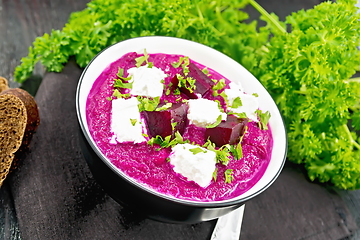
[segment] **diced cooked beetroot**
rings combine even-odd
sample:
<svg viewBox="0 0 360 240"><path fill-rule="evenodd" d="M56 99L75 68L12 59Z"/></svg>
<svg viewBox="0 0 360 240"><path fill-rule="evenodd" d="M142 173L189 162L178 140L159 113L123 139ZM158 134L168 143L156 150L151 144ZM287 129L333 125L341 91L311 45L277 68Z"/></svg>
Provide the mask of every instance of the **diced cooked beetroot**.
<svg viewBox="0 0 360 240"><path fill-rule="evenodd" d="M215 83L205 74L193 63L188 64L189 71L187 77L191 77L196 80L194 86L195 84L195 88L193 92L190 92L187 88L183 87L180 88L180 91L186 95L190 99L198 99L198 96L195 94L201 94L199 95L204 96L207 92L211 92L212 91L212 87ZM171 81L172 85L170 89L173 93L175 90L178 86L179 81L176 75L175 75Z"/></svg>
<svg viewBox="0 0 360 240"><path fill-rule="evenodd" d="M155 137L159 135L164 139L165 137L170 135L174 138L175 132L179 131L180 134L183 134L187 123L187 104L183 103L173 103L169 109L158 111L143 111L142 113L147 125L148 133L150 137ZM171 124L176 122L176 124L173 131Z"/></svg>
<svg viewBox="0 0 360 240"><path fill-rule="evenodd" d="M178 88L179 81L176 75L175 74L173 78L172 78L170 83L168 84L172 86L170 86L170 91L173 92L175 92L176 88Z"/></svg>
<svg viewBox="0 0 360 240"><path fill-rule="evenodd" d="M191 78L196 79L195 85L196 87L195 91L196 93L200 93L202 97L207 91L208 91L213 88L211 87L215 84L212 79L208 76L200 69L193 63L191 62L188 67L189 67L189 71L188 76L193 77Z"/></svg>
<svg viewBox="0 0 360 240"><path fill-rule="evenodd" d="M183 87L182 87L181 86L180 91L186 95L189 99L198 99L198 96L194 93L197 91L190 92L187 88Z"/></svg>
<svg viewBox="0 0 360 240"><path fill-rule="evenodd" d="M205 138L209 138L211 142L215 143L217 145L216 146L220 147L226 144L233 144L239 141L240 137L244 134L244 129L248 122L248 118L241 118L239 119L235 116L229 115L226 121L222 121L219 125L213 128L207 128L205 134Z"/></svg>
<svg viewBox="0 0 360 240"><path fill-rule="evenodd" d="M184 87L181 87L180 90L180 94L186 99L196 99L198 98L194 92L191 93L189 90ZM176 88L178 88L179 81L176 75L171 79L171 85L170 90L173 94L175 92Z"/></svg>

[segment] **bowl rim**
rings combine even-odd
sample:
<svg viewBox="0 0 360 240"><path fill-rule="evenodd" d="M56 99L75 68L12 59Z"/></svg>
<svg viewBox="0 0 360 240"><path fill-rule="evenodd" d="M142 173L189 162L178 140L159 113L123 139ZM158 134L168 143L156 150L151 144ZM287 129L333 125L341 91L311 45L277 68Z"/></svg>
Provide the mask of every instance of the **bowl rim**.
<svg viewBox="0 0 360 240"><path fill-rule="evenodd" d="M285 135L285 142L284 155L281 163L277 171L273 176L271 180L266 183L262 188L247 196L242 198L237 197L225 200L211 201L206 201L204 202L192 200L182 199L160 193L158 191L149 188L135 181L124 173L113 164L101 153L92 139L92 137L88 135L84 124L83 117L86 123L86 116L82 117L80 110L80 91L85 75L92 64L100 55L117 45L122 44L129 41L133 41L137 39L151 39L157 38L160 40L175 39L204 47L210 49L219 53L230 59L231 61L235 61L239 66L243 67L242 65L223 53L215 49L203 44L186 39L167 36L143 36L123 40L106 47L93 57L81 73L76 90L76 111L79 124L83 135L92 149L101 160L117 175L133 186L142 190L156 197L169 201L186 206L195 207L212 208L232 206L237 204L241 204L257 196L269 188L273 184L280 174L285 164L287 155L288 147L287 131L283 117L277 105L272 97L270 96L275 105L276 108L279 113ZM263 85L258 79L254 77L266 91L267 91ZM256 185L255 183L248 191ZM258 182L264 176L261 176ZM249 70L243 68L247 71Z"/></svg>

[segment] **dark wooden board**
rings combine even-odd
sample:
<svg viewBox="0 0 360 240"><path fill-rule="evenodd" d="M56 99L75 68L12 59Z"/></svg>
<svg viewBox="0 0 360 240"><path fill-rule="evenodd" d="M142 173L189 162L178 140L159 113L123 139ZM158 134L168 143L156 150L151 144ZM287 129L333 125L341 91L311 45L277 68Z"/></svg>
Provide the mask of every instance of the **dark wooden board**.
<svg viewBox="0 0 360 240"><path fill-rule="evenodd" d="M20 64L21 58L27 56L29 48L37 36L41 36L45 33L51 33L51 29L62 29L72 12L81 10L85 8L89 0L43 0L4 0L0 2L0 75L8 79L10 87L17 87L20 85L14 82L14 71L16 66ZM6 180L0 191L0 239L21 239L9 184ZM38 64L34 71L36 83L28 84L27 89L31 93L35 94L39 82L44 73L44 69Z"/></svg>

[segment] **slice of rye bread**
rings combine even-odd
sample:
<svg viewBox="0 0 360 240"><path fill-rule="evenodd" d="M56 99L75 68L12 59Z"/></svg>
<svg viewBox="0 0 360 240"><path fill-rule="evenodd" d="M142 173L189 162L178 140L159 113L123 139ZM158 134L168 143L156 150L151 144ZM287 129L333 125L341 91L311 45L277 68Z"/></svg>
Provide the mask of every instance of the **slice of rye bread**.
<svg viewBox="0 0 360 240"><path fill-rule="evenodd" d="M18 88L8 89L0 93L0 168L0 188L9 172L17 167L20 157L29 147L33 134L36 130L40 122L38 107L33 97L26 91Z"/></svg>
<svg viewBox="0 0 360 240"><path fill-rule="evenodd" d="M8 88L8 83L7 79L4 78L0 76L0 93L3 91L8 89L9 87Z"/></svg>

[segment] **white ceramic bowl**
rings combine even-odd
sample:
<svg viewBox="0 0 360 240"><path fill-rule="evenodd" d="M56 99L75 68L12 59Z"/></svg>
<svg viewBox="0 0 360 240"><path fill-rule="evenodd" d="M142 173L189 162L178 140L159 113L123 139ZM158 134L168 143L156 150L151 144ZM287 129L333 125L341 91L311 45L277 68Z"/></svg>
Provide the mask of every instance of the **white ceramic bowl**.
<svg viewBox="0 0 360 240"><path fill-rule="evenodd" d="M152 212L149 216L159 220L171 222L196 222L213 219L225 214L230 211L235 209L250 199L256 196L268 188L276 179L279 175L285 162L287 151L287 140L285 126L281 115L277 106L271 96L257 79L241 65L227 56L214 49L198 43L182 39L169 37L151 36L130 39L115 44L104 50L95 57L88 65L81 76L76 93L76 105L79 123L81 127L86 147L84 148L85 156L93 173L98 180L114 199L122 203L127 201L122 200L120 196L116 196L115 190L108 186L109 182L106 180L106 176L113 175L112 181L119 178L131 186L126 191L133 191L146 192L146 197L159 199L171 204L175 204L192 208L199 215L194 217L194 212L189 211L188 216L183 216L180 218L175 218L171 216L164 216L165 213ZM187 56L191 59L212 69L219 73L231 81L236 82L240 80L245 92L250 94L257 93L259 97L259 107L264 111L270 111L271 115L269 123L272 131L273 139L273 149L270 162L264 174L258 182L248 191L235 198L226 200L211 202L198 202L178 199L164 195L150 189L146 189L141 185L136 183L117 168L103 155L94 142L90 134L87 124L85 111L87 97L94 82L103 71L107 67L112 63L128 52L134 52L143 53L144 49L149 53L181 54ZM100 167L97 164L103 165L103 170L99 171ZM207 209L213 210L207 213Z"/></svg>

